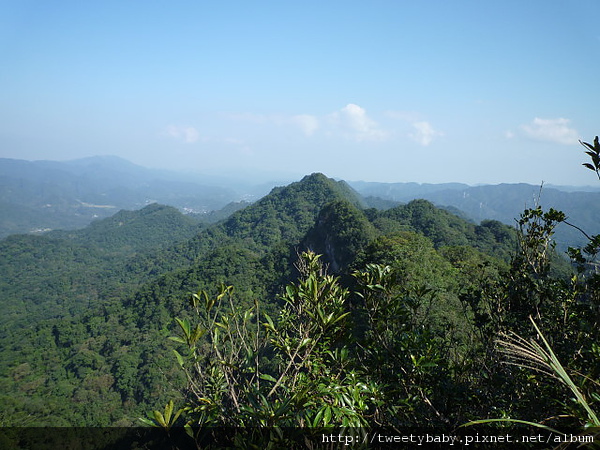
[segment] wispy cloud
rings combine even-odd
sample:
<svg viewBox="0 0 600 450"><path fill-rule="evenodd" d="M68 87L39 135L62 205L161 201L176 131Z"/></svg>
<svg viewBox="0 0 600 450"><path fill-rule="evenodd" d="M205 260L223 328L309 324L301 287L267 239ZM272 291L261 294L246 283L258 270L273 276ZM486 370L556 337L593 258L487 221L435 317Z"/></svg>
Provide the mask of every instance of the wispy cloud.
<svg viewBox="0 0 600 450"><path fill-rule="evenodd" d="M400 111L386 111L385 116L410 124L412 130L406 134L408 137L417 143L423 146L427 146L431 144L436 137L444 136L442 132L435 129L431 123L421 119L419 114L414 112Z"/></svg>
<svg viewBox="0 0 600 450"><path fill-rule="evenodd" d="M294 127L300 130L306 137L311 137L320 133L331 138L341 138L358 142L369 142L386 141L398 135L398 131L392 128L387 129L381 125L368 114L365 108L353 103L349 104L331 113L321 116L306 114L289 115L277 114L233 113L225 115L228 119L252 124L282 127ZM403 131L403 135L422 146L428 146L438 137L443 136L442 132L436 129L429 121L423 120L418 113L397 111L384 111L383 116L402 122L407 125L407 129Z"/></svg>
<svg viewBox="0 0 600 450"><path fill-rule="evenodd" d="M409 133L409 137L419 144L423 146L428 146L432 142L435 137L444 135L442 132L436 131L430 123L426 121L418 121L411 124L413 128L413 132Z"/></svg>
<svg viewBox="0 0 600 450"><path fill-rule="evenodd" d="M162 134L179 142L186 144L191 144L199 142L211 146L205 148L212 148L231 149L241 155L252 155L254 152L251 147L247 144L245 140L234 137L208 136L201 134L195 127L189 126L168 125Z"/></svg>
<svg viewBox="0 0 600 450"><path fill-rule="evenodd" d="M548 119L544 119L536 117L531 123L523 125L520 127L526 136L532 139L540 141L552 142L565 145L570 145L578 143L578 132L570 126L570 120L565 118Z"/></svg>
<svg viewBox="0 0 600 450"><path fill-rule="evenodd" d="M320 126L319 121L316 116L305 114L299 114L291 117L290 122L298 126L303 131L306 136L312 136Z"/></svg>
<svg viewBox="0 0 600 450"><path fill-rule="evenodd" d="M169 125L166 129L166 135L181 142L189 144L197 142L200 138L200 134L196 128L189 126L185 126Z"/></svg>
<svg viewBox="0 0 600 450"><path fill-rule="evenodd" d="M329 115L329 120L333 125L342 129L346 137L359 141L379 141L388 137L389 133L382 129L374 120L367 116L366 110L358 105L350 103L340 110Z"/></svg>

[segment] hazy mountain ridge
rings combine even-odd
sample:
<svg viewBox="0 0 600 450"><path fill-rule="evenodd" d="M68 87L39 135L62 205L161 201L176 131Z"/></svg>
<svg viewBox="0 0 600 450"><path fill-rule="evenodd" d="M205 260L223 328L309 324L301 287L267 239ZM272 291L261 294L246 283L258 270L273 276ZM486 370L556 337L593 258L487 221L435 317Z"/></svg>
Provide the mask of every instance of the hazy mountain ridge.
<svg viewBox="0 0 600 450"><path fill-rule="evenodd" d="M99 218L110 217L121 209L136 210L154 202L176 207L205 223L215 223L247 205L242 199L255 201L268 193L272 183L254 186L239 180L206 176L214 185L201 184L197 175L147 169L115 156L99 156L64 162L50 161L29 161L0 158L0 238L14 233L45 232L54 229L79 229ZM385 209L420 198L426 199L457 214L461 214L477 223L487 219L495 219L512 226L524 208L535 206L541 187L527 184L508 184L472 186L461 183L384 183L355 181L344 183L358 195L359 205ZM593 187L547 186L541 190L541 206L564 210L571 222L592 234L600 233L600 193ZM582 245L585 241L584 236L575 229L562 225L557 228L556 239L562 249L570 245Z"/></svg>
<svg viewBox="0 0 600 450"><path fill-rule="evenodd" d="M156 202L167 204L189 212L201 213L216 210L235 200L239 200L240 195L231 189L194 182L178 180L174 174L147 169L116 157L95 157L66 162L0 159L0 237L15 233L46 231L50 229L67 229L82 228L95 219L111 216L121 209L139 209L148 204Z"/></svg>
<svg viewBox="0 0 600 450"><path fill-rule="evenodd" d="M506 224L514 226L518 218L525 208L531 208L539 204L545 209L553 208L565 212L569 221L583 229L589 234L600 234L600 192L582 191L575 187L562 187L562 191L554 187L541 187L523 183L475 186L459 184L442 184L438 185L409 183L381 183L349 182L360 194L374 196L393 201L406 202L416 198L422 198L430 201L440 207L453 207L461 211L476 222L488 219L498 220ZM585 236L570 226L562 224L557 227L555 239L561 248L586 244Z"/></svg>

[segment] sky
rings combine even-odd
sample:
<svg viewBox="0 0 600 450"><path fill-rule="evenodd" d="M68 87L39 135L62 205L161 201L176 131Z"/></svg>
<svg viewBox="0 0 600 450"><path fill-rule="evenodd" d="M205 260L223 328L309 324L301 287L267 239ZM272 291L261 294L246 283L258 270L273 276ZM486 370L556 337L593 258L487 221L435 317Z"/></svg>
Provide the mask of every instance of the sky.
<svg viewBox="0 0 600 450"><path fill-rule="evenodd" d="M587 158L578 140L591 142L600 131L600 4L597 0L416 0L194 1L97 1L0 0L0 158L67 160L96 155L116 155L146 167L190 171L199 173L298 177L315 172L351 181L492 184L524 182L594 186L597 175L581 166Z"/></svg>

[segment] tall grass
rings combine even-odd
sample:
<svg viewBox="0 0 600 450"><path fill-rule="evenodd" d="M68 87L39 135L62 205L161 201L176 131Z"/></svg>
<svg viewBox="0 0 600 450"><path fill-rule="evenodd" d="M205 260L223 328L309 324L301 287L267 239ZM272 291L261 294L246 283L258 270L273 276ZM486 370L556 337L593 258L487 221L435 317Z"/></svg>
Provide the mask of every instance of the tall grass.
<svg viewBox="0 0 600 450"><path fill-rule="evenodd" d="M533 318L529 317L532 323L540 342L534 339L526 339L512 332L502 334L497 341L500 351L506 358L505 363L530 369L547 375L567 387L574 396L576 401L581 407L585 414L577 418L585 423L585 428L600 428L600 421L598 416L591 406L589 401L573 380L559 360ZM545 424L508 418L500 419L485 419L473 421L462 426L500 422L506 422L517 423L542 428L555 433L561 433ZM598 381L590 380L599 387Z"/></svg>

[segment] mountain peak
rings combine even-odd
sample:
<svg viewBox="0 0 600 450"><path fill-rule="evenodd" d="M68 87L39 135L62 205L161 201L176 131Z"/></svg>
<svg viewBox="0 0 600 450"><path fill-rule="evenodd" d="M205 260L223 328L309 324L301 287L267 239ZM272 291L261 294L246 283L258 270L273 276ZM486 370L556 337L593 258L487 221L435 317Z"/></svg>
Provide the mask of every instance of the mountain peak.
<svg viewBox="0 0 600 450"><path fill-rule="evenodd" d="M302 179L301 182L315 180L322 181L331 180L331 179L327 177L327 176L320 172L315 172L309 175L305 175Z"/></svg>
<svg viewBox="0 0 600 450"><path fill-rule="evenodd" d="M268 195L246 208L233 214L223 225L226 233L230 236L240 237L254 242L258 248L271 245L280 241L297 241L313 226L320 211L328 203L343 200L358 206L362 206L361 197L343 181L336 181L319 172L303 177L300 181L292 183L286 186L274 188Z"/></svg>

